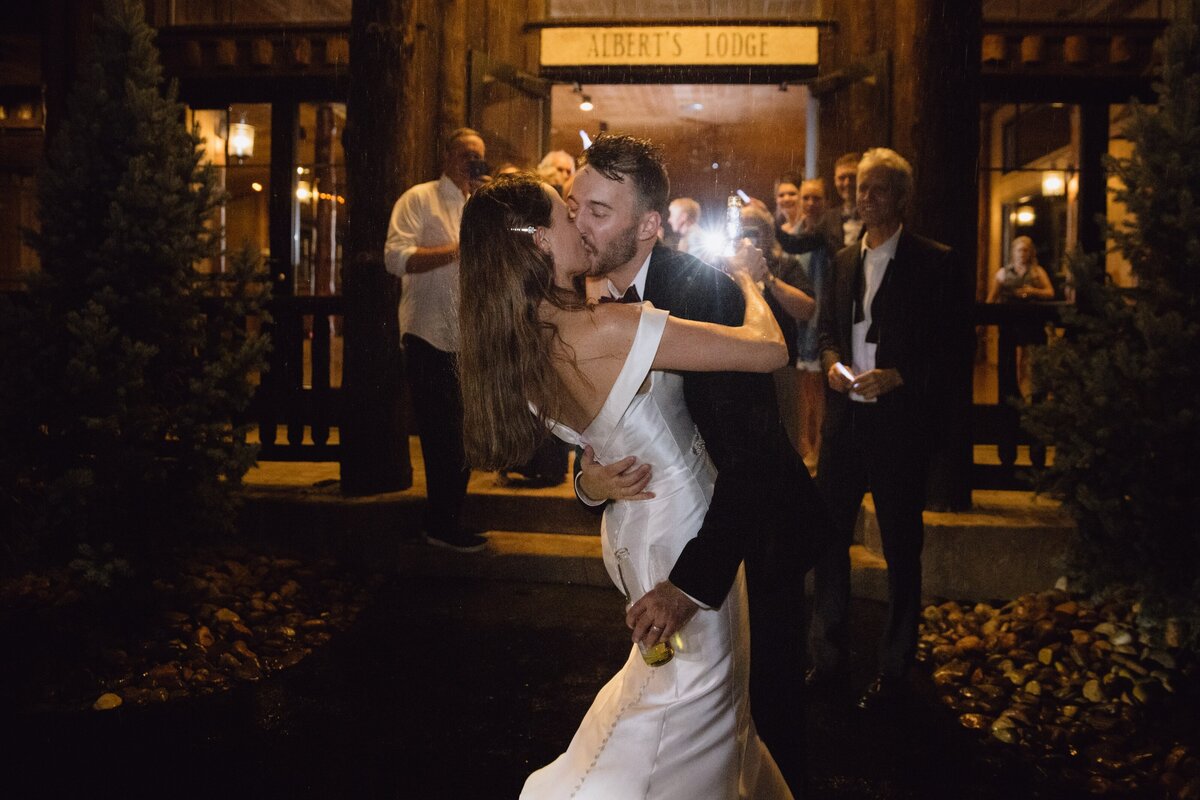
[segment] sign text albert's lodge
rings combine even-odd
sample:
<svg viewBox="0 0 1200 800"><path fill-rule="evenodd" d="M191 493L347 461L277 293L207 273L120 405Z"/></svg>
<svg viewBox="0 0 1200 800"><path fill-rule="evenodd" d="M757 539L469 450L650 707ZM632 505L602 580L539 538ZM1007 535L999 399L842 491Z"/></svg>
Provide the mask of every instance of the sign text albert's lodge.
<svg viewBox="0 0 1200 800"><path fill-rule="evenodd" d="M652 27L633 26L629 27L564 27L544 28L541 32L541 64L545 67L574 66L673 66L816 65L818 53L818 29L810 26L670 26Z"/></svg>

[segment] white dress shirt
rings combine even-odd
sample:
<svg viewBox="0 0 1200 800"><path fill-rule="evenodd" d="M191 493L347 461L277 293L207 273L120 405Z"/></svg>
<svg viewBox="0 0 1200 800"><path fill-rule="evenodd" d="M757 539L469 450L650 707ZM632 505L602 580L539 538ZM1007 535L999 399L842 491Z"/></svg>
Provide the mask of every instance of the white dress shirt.
<svg viewBox="0 0 1200 800"><path fill-rule="evenodd" d="M871 308L875 295L880 287L889 264L894 257L903 225L889 239L874 248L868 247L866 235L862 237L860 251L863 262L865 288L863 306L864 320L852 324L852 360L851 371L857 376L876 368L875 359L877 344L866 342L866 336L872 322ZM874 402L863 397L852 390L849 396L851 400L858 402Z"/></svg>
<svg viewBox="0 0 1200 800"><path fill-rule="evenodd" d="M419 247L436 247L458 243L460 223L466 199L462 192L449 177L443 174L439 180L419 184L409 189L397 200L392 211L384 253L387 271L402 278L399 318L401 334L414 334L441 351L456 352L461 348L458 318L459 294L458 288L459 262L457 258L439 267L420 273L407 273L407 262Z"/></svg>
<svg viewBox="0 0 1200 800"><path fill-rule="evenodd" d="M647 256L630 285L636 287L638 296L641 300L645 300L645 287L648 271L648 266L650 262L652 253ZM606 286L611 297L618 300L624 295L624 291L619 291L615 285L609 279Z"/></svg>

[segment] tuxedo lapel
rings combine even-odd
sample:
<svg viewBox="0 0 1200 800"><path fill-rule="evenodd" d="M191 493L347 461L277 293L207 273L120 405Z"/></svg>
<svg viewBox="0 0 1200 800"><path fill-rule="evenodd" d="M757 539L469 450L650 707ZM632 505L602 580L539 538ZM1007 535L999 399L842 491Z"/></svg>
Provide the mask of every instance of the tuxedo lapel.
<svg viewBox="0 0 1200 800"><path fill-rule="evenodd" d="M837 302L834 320L837 324L838 338L838 347L845 362L849 363L851 356L848 349L850 343L854 312L855 294L855 276L860 259L858 248L846 248L838 255L839 261L835 279L838 285L834 296Z"/></svg>
<svg viewBox="0 0 1200 800"><path fill-rule="evenodd" d="M912 260L912 240L906 231L902 231L893 257L887 264L878 290L872 299L871 308L872 320L876 322L886 318L902 304L903 288L907 280Z"/></svg>
<svg viewBox="0 0 1200 800"><path fill-rule="evenodd" d="M671 272L670 261L671 251L661 246L656 246L652 253L646 276L644 299L659 309L671 310L673 303L672 281L669 274Z"/></svg>

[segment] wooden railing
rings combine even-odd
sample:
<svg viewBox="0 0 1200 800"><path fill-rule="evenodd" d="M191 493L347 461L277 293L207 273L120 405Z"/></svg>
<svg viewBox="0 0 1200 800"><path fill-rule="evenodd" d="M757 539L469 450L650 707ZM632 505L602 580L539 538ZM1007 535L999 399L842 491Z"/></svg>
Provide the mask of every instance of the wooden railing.
<svg viewBox="0 0 1200 800"><path fill-rule="evenodd" d="M342 297L280 297L271 302L273 348L270 367L248 413L257 425L262 446L259 458L265 461L314 461L339 460L339 445L329 437L343 416L342 390L331 381L333 358L331 328L344 312ZM1018 304L976 304L972 319L977 326L995 326L999 333L997 368L998 402L975 402L971 413L972 445L995 445L1000 463L978 463L973 466L971 486L977 489L1029 489L1031 472L1045 465L1045 450L1020 427L1019 411L1012 400L1020 396L1016 370L1017 331L1030 325L1058 325L1063 302ZM1028 446L1031 463L1018 465L1018 450ZM311 342L308 357L310 380L305 381L305 341Z"/></svg>
<svg viewBox="0 0 1200 800"><path fill-rule="evenodd" d="M974 321L977 326L997 326L999 333L997 363L998 403L975 403L972 410L972 440L974 445L996 445L1000 464L974 464L971 484L975 489L1030 489L1032 472L1046 466L1046 452L1044 446L1036 442L1021 428L1017 404L1020 394L1016 365L1017 331L1032 325L1058 325L1063 302L1037 302L1016 304L975 304ZM1017 462L1018 448L1021 444L1029 448L1029 465L1018 467Z"/></svg>
<svg viewBox="0 0 1200 800"><path fill-rule="evenodd" d="M340 387L333 385L333 330L344 313L343 296L274 298L268 307L273 321L263 328L271 335L272 347L268 370L264 375L248 412L249 419L256 423L261 444L259 459L266 461L334 461L339 459L338 445L330 441L330 433L343 417L343 401ZM311 342L307 361L310 377L305 381L305 341ZM279 437L280 427L287 429L281 442Z"/></svg>
<svg viewBox="0 0 1200 800"><path fill-rule="evenodd" d="M269 305L272 322L264 327L273 340L269 367L244 418L256 425L261 446L260 461L337 461L341 448L331 435L344 418L344 398L337 379L334 331L346 311L343 296L274 298ZM1015 362L1017 329L1029 324L1059 325L1063 302L1019 304L975 304L972 322L979 326L996 326L999 331L997 375L999 403L975 403L972 412L972 444L997 446L999 464L974 464L971 480L972 489L1029 489L1031 472L1045 465L1045 452L1021 428L1018 409L1008 400L1019 396ZM1031 464L1017 466L1018 446L1029 446ZM9 294L18 303L24 299L23 291ZM311 343L306 360L305 343Z"/></svg>

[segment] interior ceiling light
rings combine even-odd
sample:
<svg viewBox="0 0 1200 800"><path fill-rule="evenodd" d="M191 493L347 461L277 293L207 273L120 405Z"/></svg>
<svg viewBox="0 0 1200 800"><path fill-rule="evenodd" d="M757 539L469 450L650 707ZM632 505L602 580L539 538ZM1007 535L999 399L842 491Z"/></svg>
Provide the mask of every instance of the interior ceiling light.
<svg viewBox="0 0 1200 800"><path fill-rule="evenodd" d="M580 96L579 109L583 111L591 111L594 109L594 105L591 100L590 95L584 94L580 82L575 82L573 85L572 92Z"/></svg>

